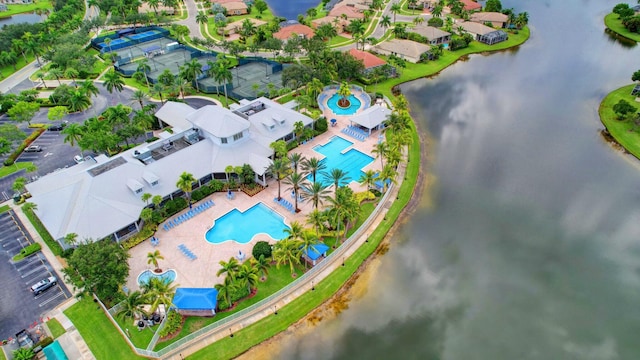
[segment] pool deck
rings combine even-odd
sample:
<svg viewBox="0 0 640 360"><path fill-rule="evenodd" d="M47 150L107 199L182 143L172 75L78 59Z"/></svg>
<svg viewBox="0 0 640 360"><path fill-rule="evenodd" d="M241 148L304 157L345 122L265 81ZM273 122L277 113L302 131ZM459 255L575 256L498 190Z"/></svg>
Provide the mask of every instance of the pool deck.
<svg viewBox="0 0 640 360"><path fill-rule="evenodd" d="M263 191L252 197L240 192L235 192L235 199L228 200L226 192L215 193L199 202L195 206L209 199L213 200L215 205L168 231L164 230L161 223L155 235L159 240L158 246L152 246L150 241L146 241L130 250L130 275L126 286L133 290L139 289L136 279L141 272L148 269L153 271L153 265L147 263L147 253L159 250L165 260L159 260L159 267L164 271L171 269L176 270L178 287L212 287L224 279L215 275L220 268L219 261L226 261L242 252L250 258L252 248L257 241L264 240L274 244L275 241L265 234L257 234L248 244L241 244L234 241L229 241L219 244L208 243L204 235L216 219L235 208L244 212L257 203L261 202L284 217L286 225L296 220L306 226L306 217L313 209L312 203L298 202L299 213L293 214L272 200L278 195L278 186L276 180L271 180ZM327 143L334 136L340 136L354 144L347 149L354 148L373 157L372 150L378 140L379 131L373 132L371 136L364 141L354 139L340 132L349 125L349 116L336 116L332 114L326 114L328 119L334 118L338 120L337 125L333 127L329 124L328 131L291 151L300 153L306 158L316 157L320 158L324 157L313 150L314 146ZM182 243L198 258L192 261L177 248ZM293 199L286 185L281 183L281 196L292 203ZM371 169L377 171L381 169L380 159L376 159L362 170L364 171ZM349 186L356 192L365 191L365 186L353 180ZM333 193L333 185L328 188Z"/></svg>

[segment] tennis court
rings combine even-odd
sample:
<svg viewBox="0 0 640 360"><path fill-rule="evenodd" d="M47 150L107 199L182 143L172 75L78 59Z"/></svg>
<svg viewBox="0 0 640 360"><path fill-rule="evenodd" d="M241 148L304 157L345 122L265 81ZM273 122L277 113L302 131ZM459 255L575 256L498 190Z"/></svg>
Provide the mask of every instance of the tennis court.
<svg viewBox="0 0 640 360"><path fill-rule="evenodd" d="M265 93L269 93L268 83L273 84L273 89L278 90L282 88L282 72L271 73L271 67L264 63L260 62L250 62L250 63L239 66L231 70L234 78L233 81L233 92L238 96L242 98L255 98L259 92ZM257 84L258 89L254 91L254 84Z"/></svg>
<svg viewBox="0 0 640 360"><path fill-rule="evenodd" d="M168 38L161 38L137 44L133 44L131 41L127 40L131 45L120 49L114 50L121 59L133 59L144 56L148 51L146 50L159 47L163 51L167 51L167 45L175 42L175 40ZM108 49L106 48L103 50L108 51Z"/></svg>
<svg viewBox="0 0 640 360"><path fill-rule="evenodd" d="M176 51L163 55L156 56L152 58L148 62L151 68L151 71L148 75L150 80L155 83L159 75L167 69L175 75L179 74L180 67L186 63L191 61L191 59L189 51L183 50L176 50ZM215 61L215 56L203 56L195 59L202 65L203 73L208 69L207 61ZM132 65L137 68L137 63L125 65L127 66ZM206 76L205 74L200 76Z"/></svg>

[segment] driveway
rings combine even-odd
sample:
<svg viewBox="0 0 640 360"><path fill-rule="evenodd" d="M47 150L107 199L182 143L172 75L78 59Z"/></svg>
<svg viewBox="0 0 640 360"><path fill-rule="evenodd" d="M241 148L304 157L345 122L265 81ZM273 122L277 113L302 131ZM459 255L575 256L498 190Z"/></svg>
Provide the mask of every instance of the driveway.
<svg viewBox="0 0 640 360"><path fill-rule="evenodd" d="M54 276L60 279L61 274L57 274L41 252L33 255L13 265L10 259L24 248L34 241L11 210L0 215L0 278L2 278L2 290L0 294L0 339L7 339L14 336L17 332L24 328L28 328L36 322L40 322L42 315L72 296L62 282L37 296L30 291L30 286L49 276Z"/></svg>

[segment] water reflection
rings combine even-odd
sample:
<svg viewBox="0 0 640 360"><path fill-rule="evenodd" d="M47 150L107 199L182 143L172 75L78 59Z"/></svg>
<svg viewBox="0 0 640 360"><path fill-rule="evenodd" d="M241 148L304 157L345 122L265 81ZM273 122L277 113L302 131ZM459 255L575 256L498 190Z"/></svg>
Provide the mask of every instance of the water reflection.
<svg viewBox="0 0 640 360"><path fill-rule="evenodd" d="M614 32L607 28L605 28L604 32L607 36L610 41L618 43L624 47L631 48L635 47L637 44L636 42L632 40L618 34Z"/></svg>
<svg viewBox="0 0 640 360"><path fill-rule="evenodd" d="M323 322L308 335L286 337L276 358L303 359L403 358L410 359L640 359L640 345L633 335L640 331L640 244L640 187L640 162L621 154L601 139L597 108L605 93L630 82L631 73L637 69L637 50L602 38L602 18L617 2L568 0L563 2L503 1L503 6L529 12L533 27L532 38L515 53L504 52L488 56L474 55L467 61L454 65L435 78L419 80L402 86L419 126L429 132L435 154L430 165L438 182L430 189L434 202L433 208L419 208L393 238L394 243L368 282L366 295L349 303L349 308L333 320Z"/></svg>
<svg viewBox="0 0 640 360"><path fill-rule="evenodd" d="M24 14L17 14L10 17L0 19L0 27L7 25L21 23L31 23L31 24L40 22L44 21L45 17L38 15L34 13L29 14L28 12Z"/></svg>

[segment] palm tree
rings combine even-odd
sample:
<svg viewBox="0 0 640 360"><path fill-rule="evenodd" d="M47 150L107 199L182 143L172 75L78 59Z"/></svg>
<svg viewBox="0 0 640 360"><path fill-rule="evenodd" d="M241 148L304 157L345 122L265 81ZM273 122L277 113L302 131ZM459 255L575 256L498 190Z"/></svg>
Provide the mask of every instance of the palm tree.
<svg viewBox="0 0 640 360"><path fill-rule="evenodd" d="M153 264L155 268L154 272L159 272L161 271L159 267L158 266L158 260L164 260L164 258L161 254L159 250L155 250L154 252L149 252L147 255L147 264Z"/></svg>
<svg viewBox="0 0 640 360"><path fill-rule="evenodd" d="M431 12L433 16L438 18L442 16L443 7L440 5L438 5L434 7L434 8Z"/></svg>
<svg viewBox="0 0 640 360"><path fill-rule="evenodd" d="M325 177L329 179L333 183L334 187L334 197L338 197L337 196L338 189L342 184L347 183L351 180L347 173L342 170L343 169L335 168L329 172L324 174Z"/></svg>
<svg viewBox="0 0 640 360"><path fill-rule="evenodd" d="M339 103L340 106L345 108L349 106L349 103L348 98L351 94L351 91L348 83L346 82L342 82L339 89L338 90L338 95L341 96L341 100L340 98Z"/></svg>
<svg viewBox="0 0 640 360"><path fill-rule="evenodd" d="M151 71L151 68L149 64L148 65L148 60L145 58L138 62L138 65L136 69L136 72L140 72L144 74L145 80L148 88L149 86L150 88L147 74Z"/></svg>
<svg viewBox="0 0 640 360"><path fill-rule="evenodd" d="M61 69L53 67L51 67L48 72L49 75L55 77L56 79L59 83L59 85L62 85L60 79L63 75L63 71Z"/></svg>
<svg viewBox="0 0 640 360"><path fill-rule="evenodd" d="M287 234L287 238L292 239L299 239L302 235L304 231L304 228L302 224L301 224L297 221L293 221L290 226L283 231Z"/></svg>
<svg viewBox="0 0 640 360"><path fill-rule="evenodd" d="M238 278L242 284L246 284L247 288L250 293L256 288L259 280L259 275L260 271L250 260L241 265L239 269L237 274Z"/></svg>
<svg viewBox="0 0 640 360"><path fill-rule="evenodd" d="M144 101L148 99L148 95L142 90L137 89L139 90L134 91L130 99L133 102L138 102L140 106L140 109L143 109L144 105Z"/></svg>
<svg viewBox="0 0 640 360"><path fill-rule="evenodd" d="M302 187L302 198L303 200L312 202L314 209L318 210L318 203L322 204L325 199L329 198L328 194L329 192L326 186L319 182L313 182L310 184L304 184Z"/></svg>
<svg viewBox="0 0 640 360"><path fill-rule="evenodd" d="M311 225L315 228L317 237L320 237L320 229L324 229L324 225L326 220L326 213L317 209L315 209L310 213L308 214L307 219L307 224Z"/></svg>
<svg viewBox="0 0 640 360"><path fill-rule="evenodd" d="M336 227L336 238L344 238L341 235L341 226L353 219L357 218L357 215L360 210L359 203L354 199L352 190L348 187L344 187L339 189L338 193L335 199L329 199L330 205L330 210L332 225ZM343 234L346 235L346 225Z"/></svg>
<svg viewBox="0 0 640 360"><path fill-rule="evenodd" d="M307 231L305 231L300 238L301 245L300 248L302 254L308 254L311 249L312 249L314 245L318 244L318 238L314 235L311 233ZM306 260L305 263L305 269L306 269L308 265Z"/></svg>
<svg viewBox="0 0 640 360"><path fill-rule="evenodd" d="M149 201L153 196L153 195L149 193L145 193L141 196L141 200L145 202L146 205L148 205Z"/></svg>
<svg viewBox="0 0 640 360"><path fill-rule="evenodd" d="M165 87L161 84L157 82L158 83L153 84L152 91L153 94L158 96L161 102L161 104L164 104L163 94L165 91ZM162 127L160 124L160 128Z"/></svg>
<svg viewBox="0 0 640 360"><path fill-rule="evenodd" d="M386 192L389 181L396 183L395 182L395 178L397 174L397 172L391 164L387 164L382 170L379 176L383 183L383 192Z"/></svg>
<svg viewBox="0 0 640 360"><path fill-rule="evenodd" d="M176 184L176 186L186 194L188 199L189 203L191 203L191 194L193 187L193 183L197 181L196 180L192 174L185 172L183 172L180 176Z"/></svg>
<svg viewBox="0 0 640 360"><path fill-rule="evenodd" d="M235 281L237 273L239 269L239 264L235 257L231 257L228 262L222 261L219 262L219 263L221 267L216 274L217 276L221 276L221 275L226 273L228 277Z"/></svg>
<svg viewBox="0 0 640 360"><path fill-rule="evenodd" d="M393 23L396 23L396 14L401 11L401 5L397 2L391 6L390 10L393 14Z"/></svg>
<svg viewBox="0 0 640 360"><path fill-rule="evenodd" d="M255 265L261 273L261 279L262 281L266 281L268 273L268 270L270 266L269 261L266 259L262 253L258 259L252 258L251 261L253 261Z"/></svg>
<svg viewBox="0 0 640 360"><path fill-rule="evenodd" d="M369 190L373 188L378 177L378 174L373 170L366 170L362 175L358 181L361 184L366 185L368 191Z"/></svg>
<svg viewBox="0 0 640 360"><path fill-rule="evenodd" d="M189 75L188 76L184 78L191 82L195 82L196 86L196 90L199 92L198 76L203 73L202 72L202 66L198 61L197 59L193 59L189 62L184 64L185 73Z"/></svg>
<svg viewBox="0 0 640 360"><path fill-rule="evenodd" d="M228 108L228 103L227 84L233 80L233 76L231 71L227 68L227 64L226 60L220 59L215 62L216 67L213 73L213 77L215 81L219 84L223 84L224 91L225 95L226 105Z"/></svg>
<svg viewBox="0 0 640 360"><path fill-rule="evenodd" d="M301 167L304 172L311 174L312 178L312 182L316 182L316 175L326 169L326 165L325 162L315 157L308 159L304 159L301 163Z"/></svg>
<svg viewBox="0 0 640 360"><path fill-rule="evenodd" d="M383 15L380 21L381 26L385 27L383 28L388 28L391 24L391 18L387 15Z"/></svg>
<svg viewBox="0 0 640 360"><path fill-rule="evenodd" d="M171 304L176 289L179 285L166 279L156 278L158 277L151 277L149 282L142 285L142 288L146 296L151 302L151 312L155 312L160 304L164 305L165 309L168 309Z"/></svg>
<svg viewBox="0 0 640 360"><path fill-rule="evenodd" d="M75 88L79 87L78 86L75 80L75 79L79 74L79 73L76 69L72 68L67 68L64 73L65 77L73 79L72 80Z"/></svg>
<svg viewBox="0 0 640 360"><path fill-rule="evenodd" d="M134 291L128 295L122 303L122 308L118 311L118 315L125 319L128 318L134 318L138 315L143 314L143 307L145 300L143 294L139 291Z"/></svg>
<svg viewBox="0 0 640 360"><path fill-rule="evenodd" d="M376 154L376 158L380 158L381 163L381 167L384 168L384 159L389 149L387 142L382 141L375 144L374 147L371 152L374 154Z"/></svg>
<svg viewBox="0 0 640 360"><path fill-rule="evenodd" d="M267 171L271 173L275 178L278 184L278 195L277 199L280 200L281 198L281 182L285 177L289 169L289 162L281 158L276 158L271 164L268 168Z"/></svg>
<svg viewBox="0 0 640 360"><path fill-rule="evenodd" d="M287 238L279 241L274 245L273 258L276 262L276 266L278 269L281 264L288 264L292 275L292 277L295 273L294 265L300 263L300 259L301 253L300 247L301 243L298 239Z"/></svg>
<svg viewBox="0 0 640 360"><path fill-rule="evenodd" d="M109 93L113 93L113 90L120 92L124 89L124 82L119 73L112 69L106 73L105 72L104 79L104 85L109 92Z"/></svg>
<svg viewBox="0 0 640 360"><path fill-rule="evenodd" d="M34 359L36 355L33 349L29 348L18 348L12 351L12 355L14 360L30 360Z"/></svg>
<svg viewBox="0 0 640 360"><path fill-rule="evenodd" d="M288 160L289 160L294 171L294 172L298 172L298 167L299 165L304 159L301 153L293 153L288 156Z"/></svg>
<svg viewBox="0 0 640 360"><path fill-rule="evenodd" d="M69 123L60 133L65 135L63 142L68 143L73 147L77 143L78 143L84 134L84 131L81 125L76 123Z"/></svg>
<svg viewBox="0 0 640 360"><path fill-rule="evenodd" d="M69 106L68 108L71 112L75 112L84 110L91 105L91 101L89 96L85 92L80 90L77 90L72 92L68 98Z"/></svg>
<svg viewBox="0 0 640 360"><path fill-rule="evenodd" d="M286 190L291 190L294 195L294 206L295 212L299 212L298 205L298 200L300 188L305 184L306 180L305 176L302 174L297 172L293 172L287 176L284 180L285 185L286 183L290 187Z"/></svg>
<svg viewBox="0 0 640 360"><path fill-rule="evenodd" d="M99 94L99 90L95 85L93 81L88 79L83 81L80 84L80 90L82 91L90 97L92 96L96 96Z"/></svg>
<svg viewBox="0 0 640 360"><path fill-rule="evenodd" d="M206 13L201 11L200 10L196 16L196 23L197 23L202 26L203 25L207 24L208 20L208 17Z"/></svg>
<svg viewBox="0 0 640 360"><path fill-rule="evenodd" d="M218 301L225 300L230 308L232 306L231 299L231 294L235 291L237 287L231 278L227 276L221 284L217 284L214 286L218 293Z"/></svg>

